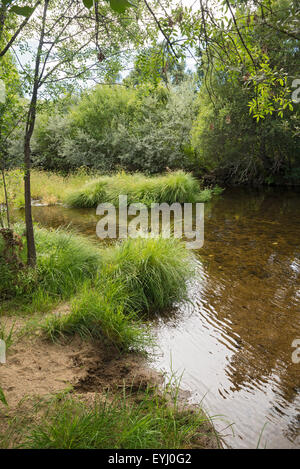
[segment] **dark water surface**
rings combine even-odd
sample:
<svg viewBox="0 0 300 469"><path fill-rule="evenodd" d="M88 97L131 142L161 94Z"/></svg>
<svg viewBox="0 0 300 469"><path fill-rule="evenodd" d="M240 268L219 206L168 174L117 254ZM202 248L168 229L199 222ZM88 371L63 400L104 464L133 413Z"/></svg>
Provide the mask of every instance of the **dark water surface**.
<svg viewBox="0 0 300 469"><path fill-rule="evenodd" d="M300 191L284 189L255 190L228 189L223 195L205 206L205 238L204 247L195 253L199 261L197 275L189 288L190 303L180 305L173 314L158 321L154 327L160 349L152 361L157 368L182 373L181 387L190 391L191 402L202 402L211 415L218 415L214 423L219 430L233 423L234 436L230 427L225 431L227 444L235 448L256 448L261 433L260 447L275 448L300 448L300 364L292 363L292 342L300 336ZM94 210L72 210L59 206L55 207L34 207L34 219L46 226L71 226L88 235L95 237L95 229L98 219Z"/></svg>

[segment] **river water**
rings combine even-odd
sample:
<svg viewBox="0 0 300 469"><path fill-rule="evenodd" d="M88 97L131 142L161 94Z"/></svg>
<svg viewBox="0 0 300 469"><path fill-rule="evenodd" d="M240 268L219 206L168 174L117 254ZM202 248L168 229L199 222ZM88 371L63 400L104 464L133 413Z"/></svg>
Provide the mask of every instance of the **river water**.
<svg viewBox="0 0 300 469"><path fill-rule="evenodd" d="M187 390L190 402L201 403L213 418L216 428L224 432L226 445L235 448L253 448L257 447L278 448L300 448L300 362L296 364L293 341L300 338L300 190L270 189L261 190L227 189L222 196L205 205L205 239L203 248L195 252L198 261L196 277L189 285L189 302L177 306L171 314L156 321L153 328L157 338L158 348L151 360L152 365L169 373L171 369L181 376L181 388ZM72 226L84 234L95 237L95 229L98 218L93 210L75 210L57 206L53 207L34 207L34 220L45 226Z"/></svg>

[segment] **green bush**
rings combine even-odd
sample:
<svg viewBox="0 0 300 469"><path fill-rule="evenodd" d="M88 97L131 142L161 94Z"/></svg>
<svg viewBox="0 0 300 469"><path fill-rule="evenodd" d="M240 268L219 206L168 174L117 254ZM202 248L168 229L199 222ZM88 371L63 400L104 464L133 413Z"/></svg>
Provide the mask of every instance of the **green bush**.
<svg viewBox="0 0 300 469"><path fill-rule="evenodd" d="M165 171L167 167L173 169L192 169L193 154L190 142L190 131L196 114L195 85L191 79L179 85L167 88L162 85L154 87L147 83L133 88L99 85L83 94L76 104L64 99L49 103L37 117L37 121L32 141L32 156L33 166L45 169L65 172L84 166L105 172L115 171L121 168L127 171L138 171L155 174ZM9 144L8 150L14 165L22 163L23 135L18 128Z"/></svg>

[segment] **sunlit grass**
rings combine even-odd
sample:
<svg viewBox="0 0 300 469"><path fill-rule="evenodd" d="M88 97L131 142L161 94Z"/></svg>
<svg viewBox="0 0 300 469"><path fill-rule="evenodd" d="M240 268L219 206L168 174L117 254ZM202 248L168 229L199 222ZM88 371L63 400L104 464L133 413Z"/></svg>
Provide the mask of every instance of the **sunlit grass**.
<svg viewBox="0 0 300 469"><path fill-rule="evenodd" d="M156 387L149 386L136 394L127 390L122 393L108 394L104 396L98 396L93 404L88 404L67 394L59 396L36 407L42 415L38 422L28 423L23 419L23 426L19 430L21 435L14 439L19 440L18 446L23 448L40 449L92 449L121 448L125 449L196 448L211 446L218 447L218 437L212 429L211 422L200 409L189 410L188 406L183 407L178 400L178 383L171 389L170 382L160 393ZM14 426L18 429L17 421L10 428L12 442Z"/></svg>
<svg viewBox="0 0 300 469"><path fill-rule="evenodd" d="M119 201L119 195L128 195L128 204L140 202L149 206L153 203L194 202L207 202L215 195L221 193L222 189L217 186L213 188L204 188L191 174L180 171L171 172L163 175L149 177L140 173L130 174L123 172L114 175L108 176L91 173L84 169L79 169L74 173L64 176L51 172L33 169L31 173L31 194L33 200L38 200L47 205L53 205L64 202L73 207L84 208L92 208L103 202L110 202L117 205ZM6 172L6 181L10 203L18 207L24 207L24 193L23 170L15 169ZM4 202L4 194L2 181L0 181L0 204Z"/></svg>
<svg viewBox="0 0 300 469"><path fill-rule="evenodd" d="M187 291L187 282L193 272L193 257L180 241L173 239L145 239L139 238L128 240L121 244L102 251L102 262L97 275L92 281L86 283L73 299L69 314L57 315L51 315L46 318L42 327L48 336L53 340L65 335L71 335L77 333L84 337L88 336L98 339L107 340L122 350L136 349L143 350L150 340L145 327L139 320L150 313L159 313L172 306L175 302L185 300Z"/></svg>
<svg viewBox="0 0 300 469"><path fill-rule="evenodd" d="M53 205L64 200L70 192L80 189L87 181L91 181L93 178L87 171L82 169L65 177L56 173L33 169L31 172L31 195L33 200L39 200L48 205ZM24 206L24 183L23 179L24 175L23 171L19 169L15 169L6 172L6 180L10 204L11 203L19 207ZM4 193L2 185L0 181L0 203L4 203Z"/></svg>
<svg viewBox="0 0 300 469"><path fill-rule="evenodd" d="M190 174L182 171L178 171L159 176L149 177L139 173L132 175L124 173L120 173L113 176L104 176L86 184L85 186L68 194L65 200L67 204L73 207L84 208L96 207L99 203L108 202L118 205L119 201L119 195L126 195L128 199L128 204L135 203L142 203L149 206L153 203L166 203L171 204L175 202L182 203L190 203L210 200L213 193L211 189L201 189L199 182Z"/></svg>

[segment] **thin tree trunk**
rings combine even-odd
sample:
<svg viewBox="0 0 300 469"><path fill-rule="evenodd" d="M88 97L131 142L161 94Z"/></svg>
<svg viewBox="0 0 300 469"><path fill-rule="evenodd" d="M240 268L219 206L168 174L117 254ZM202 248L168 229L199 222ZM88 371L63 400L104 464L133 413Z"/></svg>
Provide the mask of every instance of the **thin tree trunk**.
<svg viewBox="0 0 300 469"><path fill-rule="evenodd" d="M38 6L41 2L41 0L38 0L33 7L33 9L31 13L26 17L25 18L19 26L15 33L12 36L6 44L5 46L2 45L3 49L1 50L0 48L0 57L3 57L7 52L13 44L22 31L29 21L34 12ZM7 6L2 3L3 7L0 7L0 42L4 30L4 26L6 18L7 10Z"/></svg>
<svg viewBox="0 0 300 469"><path fill-rule="evenodd" d="M7 187L5 173L5 152L1 142L0 144L0 152L1 158L0 156L1 166L1 172L3 184L4 192L4 196L6 209L7 227L10 228L10 222L9 205ZM0 122L0 142L2 141L1 124L1 119Z"/></svg>
<svg viewBox="0 0 300 469"><path fill-rule="evenodd" d="M4 28L5 19L6 17L6 13L7 7L2 3L0 7L0 42L1 40Z"/></svg>
<svg viewBox="0 0 300 469"><path fill-rule="evenodd" d="M35 266L36 262L36 252L34 235L32 215L31 204L31 186L30 173L31 163L30 158L31 154L30 143L31 136L27 131L25 136L24 155L24 163L25 167L24 184L25 208L26 240L27 238L27 264L31 266Z"/></svg>
<svg viewBox="0 0 300 469"><path fill-rule="evenodd" d="M31 164L31 139L35 125L36 115L36 109L39 84L39 71L44 38L47 12L49 0L44 0L44 6L42 24L39 43L36 58L32 95L27 117L24 144L24 165L25 169L24 182L25 208L26 240L27 238L27 264L30 266L36 266L36 253L31 206L31 180L30 176Z"/></svg>
<svg viewBox="0 0 300 469"><path fill-rule="evenodd" d="M10 222L9 207L8 198L6 182L5 173L4 169L3 167L1 171L2 173L2 177L4 189L5 203L6 207L7 221L7 225L10 230Z"/></svg>

